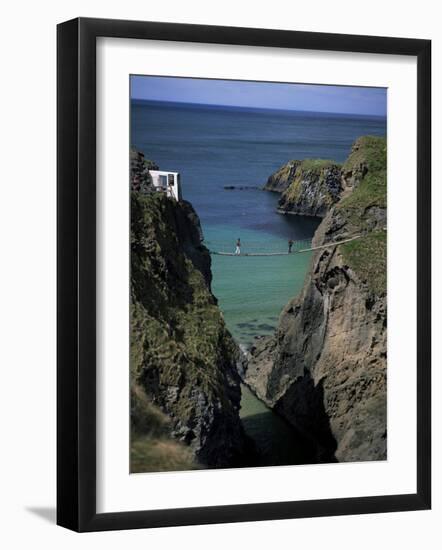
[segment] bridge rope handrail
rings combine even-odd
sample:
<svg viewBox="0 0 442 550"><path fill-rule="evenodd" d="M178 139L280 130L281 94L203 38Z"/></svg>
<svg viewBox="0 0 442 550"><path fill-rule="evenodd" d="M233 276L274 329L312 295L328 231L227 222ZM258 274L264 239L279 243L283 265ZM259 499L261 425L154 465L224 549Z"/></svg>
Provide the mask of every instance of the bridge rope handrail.
<svg viewBox="0 0 442 550"><path fill-rule="evenodd" d="M290 253L286 252L272 252L264 253L266 252L261 253L245 252L238 254L231 252L213 251L209 250L209 251L212 255L229 256L255 256L253 257L262 256L275 256L290 255Z"/></svg>
<svg viewBox="0 0 442 550"><path fill-rule="evenodd" d="M219 251L209 249L210 254L224 256L275 256L290 255L298 253L304 253L323 249L340 245L363 237L363 235L356 235L346 239L335 241L314 247L311 247L312 239L302 239L293 242L292 251L290 252L286 248L284 252L266 247L259 247L260 252L248 252L254 247L247 244L247 251L236 254L235 252ZM307 242L311 245L307 248L297 248L296 245L301 246L301 243L307 243ZM205 244L214 244L214 242L209 241L205 241ZM264 252L264 250L274 250L271 252Z"/></svg>
<svg viewBox="0 0 442 550"><path fill-rule="evenodd" d="M242 245L243 248L247 248L247 250L272 250L279 249L283 250L287 249L287 244L281 244L279 243L274 245L258 244L252 244L247 242ZM216 242L212 242L204 241L203 245L204 244L209 248L224 248L227 246L225 241ZM309 245L313 239L306 239L301 241L294 241L293 246L300 246ZM232 247L235 248L235 246Z"/></svg>

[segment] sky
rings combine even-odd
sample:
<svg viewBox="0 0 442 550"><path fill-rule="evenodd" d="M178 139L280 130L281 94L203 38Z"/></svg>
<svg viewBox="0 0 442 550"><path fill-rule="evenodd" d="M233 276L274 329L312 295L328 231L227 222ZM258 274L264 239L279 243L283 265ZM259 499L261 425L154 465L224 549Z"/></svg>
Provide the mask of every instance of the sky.
<svg viewBox="0 0 442 550"><path fill-rule="evenodd" d="M299 84L199 79L167 77L131 76L131 99L137 99L245 107L337 113L386 116L387 98L387 88L372 88Z"/></svg>

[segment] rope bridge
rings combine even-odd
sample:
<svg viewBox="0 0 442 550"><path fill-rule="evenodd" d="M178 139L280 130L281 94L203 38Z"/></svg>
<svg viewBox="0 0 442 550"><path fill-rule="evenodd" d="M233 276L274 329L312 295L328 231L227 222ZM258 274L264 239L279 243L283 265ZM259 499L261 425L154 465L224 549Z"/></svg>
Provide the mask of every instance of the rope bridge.
<svg viewBox="0 0 442 550"><path fill-rule="evenodd" d="M222 243L219 241L204 241L212 255L229 256L281 256L290 255L292 253L301 253L313 251L336 246L348 242L361 238L360 234L350 238L321 245L316 247L312 247L312 239L304 239L293 241L291 249L291 253L289 251L288 243L285 244L284 248L276 247L269 247L264 244L253 242L248 242L241 246L241 253L237 254L233 251L227 251L225 241ZM231 248L235 249L235 242Z"/></svg>

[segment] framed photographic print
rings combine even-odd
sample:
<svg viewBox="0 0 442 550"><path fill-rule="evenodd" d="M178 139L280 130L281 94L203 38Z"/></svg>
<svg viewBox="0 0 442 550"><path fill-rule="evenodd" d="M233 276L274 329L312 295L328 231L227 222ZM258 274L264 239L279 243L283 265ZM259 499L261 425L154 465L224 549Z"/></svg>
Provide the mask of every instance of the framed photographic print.
<svg viewBox="0 0 442 550"><path fill-rule="evenodd" d="M430 505L430 41L423 40L81 18L58 25L58 524L76 531L90 531L428 509Z"/></svg>

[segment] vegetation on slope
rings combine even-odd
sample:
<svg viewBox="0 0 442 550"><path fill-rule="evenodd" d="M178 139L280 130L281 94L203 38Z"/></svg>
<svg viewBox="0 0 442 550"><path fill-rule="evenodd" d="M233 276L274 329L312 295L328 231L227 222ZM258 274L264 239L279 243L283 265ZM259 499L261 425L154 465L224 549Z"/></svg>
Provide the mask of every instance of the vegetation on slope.
<svg viewBox="0 0 442 550"><path fill-rule="evenodd" d="M315 158L308 158L301 161L300 166L301 170L306 171L314 171L319 174L322 170L335 167L340 167L339 163L332 160L327 159Z"/></svg>
<svg viewBox="0 0 442 550"><path fill-rule="evenodd" d="M340 203L339 207L347 211L349 215L357 216L361 217L367 208L374 206L382 208L386 208L387 195L386 192L387 170L387 146L385 138L372 136L365 136L358 139L353 147L350 155L343 166L342 170L344 177L351 174L352 182L355 186L354 191Z"/></svg>
<svg viewBox="0 0 442 550"><path fill-rule="evenodd" d="M387 168L386 139L381 137L365 136L357 140L349 157L343 167L343 175L351 180L355 188L349 196L341 200L337 206L337 210L341 218L349 227L351 234L360 233L363 237L345 244L340 247L346 262L352 268L376 295L386 293L386 264L387 244L386 231L387 181Z"/></svg>
<svg viewBox="0 0 442 550"><path fill-rule="evenodd" d="M171 439L170 434L171 426L170 419L148 399L143 389L138 384L133 384L131 391L131 436L130 459L130 473L136 473L158 471L191 470L199 467L192 458L192 454L187 446Z"/></svg>
<svg viewBox="0 0 442 550"><path fill-rule="evenodd" d="M321 248L313 253L311 267L302 290L282 311L275 336L261 342L251 353L246 372L246 382L276 411L311 439L316 447L317 461L342 461L383 460L387 459L386 404L387 305L386 294L386 141L376 137L363 137L356 141L348 159L334 179L339 181L340 194L333 206L326 209L324 219L315 233L314 244ZM312 198L318 197L318 179L306 177L301 196L296 203L287 205L295 214L313 204ZM356 236L360 237L337 246L333 244Z"/></svg>
<svg viewBox="0 0 442 550"><path fill-rule="evenodd" d="M387 235L384 230L378 230L367 234L362 238L344 244L340 247L345 261L358 275L361 280L365 282L371 291L377 295L385 294L386 290L386 271L387 267L386 260L386 241Z"/></svg>
<svg viewBox="0 0 442 550"><path fill-rule="evenodd" d="M220 348L227 359L234 361L237 348L226 328L214 298L207 285L203 275L180 250L186 243L179 243L179 231L174 202L159 194L147 196L132 194L132 205L133 228L131 236L132 242L132 292L135 300L132 306L132 371L135 377L148 378L150 372L156 372L158 377L157 384L174 387L185 377L187 382L195 383L207 393L213 393L223 400L224 379L220 363ZM191 408L193 404L181 399L179 414L186 414L186 408ZM202 253L209 254L202 245Z"/></svg>
<svg viewBox="0 0 442 550"><path fill-rule="evenodd" d="M131 207L131 382L143 389L149 401L171 419L169 432L177 440L191 447L197 462L213 466L221 466L234 459L234 455L241 453L242 433L238 414L240 398L239 376L236 371L238 348L226 328L222 315L210 290L210 254L200 241L200 230L195 213L188 203L174 201L159 193L145 194L132 191ZM138 468L140 455L149 455L153 440L145 440L143 453L140 447L141 443L138 439L132 454L133 468ZM138 408L134 408L132 423L139 424ZM161 447L155 444L155 453L168 448L162 439ZM180 462L187 463L187 458L178 453ZM143 425L147 426L151 419L151 414Z"/></svg>

